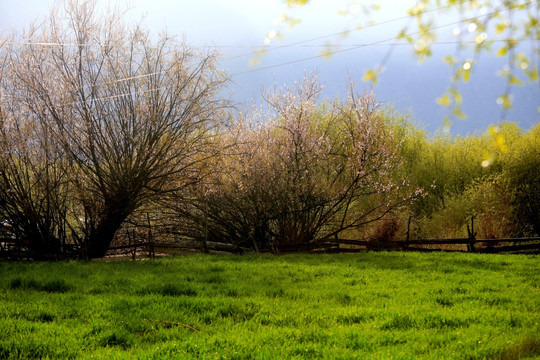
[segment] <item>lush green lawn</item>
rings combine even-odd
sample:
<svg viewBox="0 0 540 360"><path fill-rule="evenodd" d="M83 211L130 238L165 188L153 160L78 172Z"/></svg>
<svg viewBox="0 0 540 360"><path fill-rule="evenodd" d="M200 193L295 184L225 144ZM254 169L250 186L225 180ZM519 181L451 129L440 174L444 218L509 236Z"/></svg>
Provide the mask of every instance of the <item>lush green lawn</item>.
<svg viewBox="0 0 540 360"><path fill-rule="evenodd" d="M195 255L151 261L120 262L0 263L0 358L221 358L225 359L266 358L343 358L411 359L424 358L472 359L493 358L513 359L540 357L540 260L535 256L397 253L362 253L341 255L235 256L213 256Z"/></svg>

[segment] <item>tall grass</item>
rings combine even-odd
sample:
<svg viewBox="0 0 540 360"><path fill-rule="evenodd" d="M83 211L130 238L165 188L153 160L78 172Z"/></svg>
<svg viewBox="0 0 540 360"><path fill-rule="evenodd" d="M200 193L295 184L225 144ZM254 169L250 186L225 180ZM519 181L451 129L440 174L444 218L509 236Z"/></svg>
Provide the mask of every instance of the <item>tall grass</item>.
<svg viewBox="0 0 540 360"><path fill-rule="evenodd" d="M418 358L477 359L491 358L512 359L540 356L540 263L536 256L503 256L467 254L362 253L337 255L237 256L211 256L197 255L152 261L122 262L0 263L0 358L185 358L228 359L333 358L414 359Z"/></svg>

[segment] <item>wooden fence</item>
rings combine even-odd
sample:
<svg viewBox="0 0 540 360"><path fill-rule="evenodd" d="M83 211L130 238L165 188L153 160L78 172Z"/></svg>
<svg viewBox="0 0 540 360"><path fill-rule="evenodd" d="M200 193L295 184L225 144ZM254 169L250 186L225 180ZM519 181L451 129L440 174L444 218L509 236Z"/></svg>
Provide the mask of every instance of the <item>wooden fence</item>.
<svg viewBox="0 0 540 360"><path fill-rule="evenodd" d="M470 252L481 253L519 253L540 254L540 237L531 237L529 238L482 239L461 238L447 239L421 239L405 241L376 241L360 240L340 239L330 242L303 244L286 244L278 246L281 253L298 252L319 252L334 253L368 251L419 251L423 252L444 251Z"/></svg>
<svg viewBox="0 0 540 360"><path fill-rule="evenodd" d="M109 255L129 255L133 260L138 256L146 257L147 256L152 258L157 255L178 255L196 252L204 252L213 254L226 253L242 254L252 252L252 249L247 248L228 243L214 242L207 241L205 244L201 242L193 241L177 241L173 242L143 242L135 244L111 247L108 252Z"/></svg>
<svg viewBox="0 0 540 360"><path fill-rule="evenodd" d="M504 253L540 254L540 237L532 237L528 238L480 239L461 238L449 239L419 239L407 241L377 241L342 239L326 242L302 244L280 244L277 249L280 254L303 252L320 253L341 253L371 251L393 251L446 252ZM181 242L155 243L142 243L111 248L111 253L119 252L125 255L131 255L133 259L137 256L153 257L157 254L166 255L178 255L192 252L225 253L231 253L240 254L254 252L254 250L227 243L209 242L205 245L201 242L189 241L179 241Z"/></svg>
<svg viewBox="0 0 540 360"><path fill-rule="evenodd" d="M281 253L305 251L316 252L354 252L370 250L375 251L420 251L424 252L443 251L451 251L485 253L517 253L540 254L540 237L516 238L488 239L477 239L474 229L474 215L470 220L470 224L467 224L467 230L468 236L464 238L436 239L409 239L409 229L407 232L406 239L402 241L382 241L375 239L366 240L340 239L320 243L300 244L292 244L280 245L278 249Z"/></svg>
<svg viewBox="0 0 540 360"><path fill-rule="evenodd" d="M405 241L377 241L342 239L319 243L297 244L280 244L277 249L280 254L301 252L324 253L341 253L371 251L409 251L432 252L441 251L450 252L503 253L540 254L540 237L532 237L528 238L478 239L463 238L447 239L420 239ZM206 252L215 254L222 253L231 253L240 254L254 252L254 250L227 243L211 242L204 243L192 241L170 242L164 243L147 241L138 243L112 247L108 251L108 256L127 256L133 259L137 257L148 257L153 258L156 254L165 255L178 255L193 252ZM26 251L8 240L0 239L0 259L18 259L33 258Z"/></svg>

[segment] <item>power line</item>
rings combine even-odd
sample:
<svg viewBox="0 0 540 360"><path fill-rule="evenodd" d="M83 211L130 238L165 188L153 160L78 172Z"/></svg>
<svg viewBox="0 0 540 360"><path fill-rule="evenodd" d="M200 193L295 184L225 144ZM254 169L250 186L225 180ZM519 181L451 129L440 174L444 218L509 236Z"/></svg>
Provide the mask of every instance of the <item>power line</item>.
<svg viewBox="0 0 540 360"><path fill-rule="evenodd" d="M373 42L350 47L348 48L334 51L330 51L321 56L321 54L285 62L278 64L270 65L233 74L230 76L237 76L255 72L262 71L307 61L334 55L359 49L371 46L383 45L391 41L395 40L395 37L390 38ZM422 31L417 31L405 34L403 36L411 36L421 34L427 30L430 31L456 25L490 16L492 16L505 11L522 6L531 4L539 1L540 0L535 0L497 10L492 12L469 18L450 23L429 28Z"/></svg>
<svg viewBox="0 0 540 360"><path fill-rule="evenodd" d="M64 104L60 106L73 105L87 103L98 100L104 100L139 94L140 93L152 92L166 89L163 87L139 91L141 92L132 92L92 99L84 101ZM361 47L376 46L410 46L410 43L390 43L387 42L383 43L374 43L351 45L353 47L342 50L343 52L356 49ZM163 70L165 71L144 74L115 80L99 84L101 85L137 79L160 74L171 70ZM440 42L434 42L429 45L445 45L468 44L477 44L477 41L442 41ZM495 39L497 40L488 40L492 43L499 42L507 42L512 39ZM308 45L307 47L325 47L328 45ZM284 63L282 64L272 65L272 67L283 66L288 65L288 63ZM531 40L528 38L524 38L520 39L513 39L519 41ZM321 57L321 55L317 55L309 58L310 59ZM255 69L252 71L266 70L262 68L260 69ZM241 75L244 73L238 73L231 76ZM540 41L540 39L532 39L536 41ZM292 63L299 61L295 59ZM338 47L342 45L334 45Z"/></svg>
<svg viewBox="0 0 540 360"><path fill-rule="evenodd" d="M321 58L327 55L334 55L355 50L365 47L387 45L393 46L397 43L387 43L396 39L394 37L369 43L352 46L348 48L329 52L324 55L318 55L289 61L282 63L267 66L232 74L231 77L280 67L302 62ZM540 0L535 0L524 3L507 7L488 13L454 22L429 28L428 31L434 30L476 20L485 17L494 15L512 8L528 5L540 1ZM64 104L61 106L81 104L93 101L98 101L127 96L132 96L136 94L161 90L162 88L155 88L137 92L131 92L104 97L91 99L84 102L76 102L68 104ZM171 70L164 70L164 71L138 75L114 80L103 84L107 84L137 79L168 72ZM342 32L334 34L328 35L320 37L271 48L276 49L293 46L322 39L328 37L334 37L346 32ZM412 36L423 32L421 31L417 31L405 34L405 36ZM408 16L387 21L386 23L411 17ZM441 10L450 6L434 9L429 11ZM445 42L457 44L464 42Z"/></svg>
<svg viewBox="0 0 540 360"><path fill-rule="evenodd" d="M321 36L279 46L266 49L266 52L286 48L296 47L306 43L345 35L355 31L360 31L365 29L388 24L410 18L412 16L409 15L391 19L378 23L368 25L361 28L357 28ZM28 46L32 45L43 46L82 46L87 47L96 46L96 44L59 43L43 42L32 43L30 42L6 42L7 44L16 45L23 45ZM109 84L141 78L148 76L159 75L167 72L170 70L164 70L164 71L145 74L117 79L103 84ZM444 10L467 2L469 0L462 0L461 2L424 11L424 13L427 13ZM249 56L253 56L253 52L243 54L225 58L222 61L226 61ZM235 47L237 48L246 47L255 48L260 46L212 46L212 48L231 48ZM357 45L360 47L368 46L369 44ZM317 57L313 57L307 60L309 60ZM372 44L376 46L380 44Z"/></svg>
<svg viewBox="0 0 540 360"><path fill-rule="evenodd" d="M410 19L412 15L407 15L401 17L390 19L385 21L372 24L369 24L365 26L325 35L292 43L269 48L265 51L271 51L280 49L284 48L293 47L310 42L347 35L352 32L361 31L370 28L388 24L403 20ZM439 7L424 11L423 13L429 13L444 10L467 2L470 0L464 0L458 3ZM227 60L248 56L252 56L254 54L252 53L234 56L226 59Z"/></svg>
<svg viewBox="0 0 540 360"><path fill-rule="evenodd" d="M324 39L347 35L352 32L365 30L366 29L383 25L411 18L411 15L407 15L401 17L395 18L380 22L371 24L361 27L342 31L304 40L299 41L292 43L273 47L268 51L286 47L292 47L306 43ZM98 46L103 46L99 44L77 43L66 43L44 42L26 42L28 41L18 42L8 41L5 43L12 45L35 46L46 46L50 47L55 46L87 47ZM213 46L194 46L200 48L204 47L217 48L248 48L263 47L266 45L219 45ZM471 0L463 0L458 3L448 5L434 8L429 10L423 11L423 13L429 13L444 10L467 2ZM238 55L233 58L254 55L251 53L247 53L242 55Z"/></svg>
<svg viewBox="0 0 540 360"><path fill-rule="evenodd" d="M292 48L321 48L344 47L354 47L377 46L408 46L412 45L408 42L385 42L383 43L372 43L350 44L325 44L305 45L301 45L289 46ZM470 44L478 44L478 42L473 40L468 41L439 41L431 42L430 45ZM507 42L513 40L520 42L520 41L533 40L540 40L540 39L521 38L517 39L505 39L501 39L483 40L483 42L488 43L492 43ZM245 45L247 46L242 47L254 47L267 48L271 50L275 49L276 47L262 45L258 46Z"/></svg>

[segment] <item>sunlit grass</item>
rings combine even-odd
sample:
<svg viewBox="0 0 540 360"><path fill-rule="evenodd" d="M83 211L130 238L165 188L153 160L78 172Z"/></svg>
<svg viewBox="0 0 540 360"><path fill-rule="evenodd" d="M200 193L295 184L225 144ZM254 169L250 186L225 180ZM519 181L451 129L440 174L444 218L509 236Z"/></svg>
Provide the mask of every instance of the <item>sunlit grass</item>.
<svg viewBox="0 0 540 360"><path fill-rule="evenodd" d="M537 257L462 254L373 253L335 255L239 256L209 256L197 255L151 261L124 262L0 263L0 358L222 358L233 359L268 358L369 358L392 359L441 358L481 359L486 358L514 359L540 356L540 265Z"/></svg>

